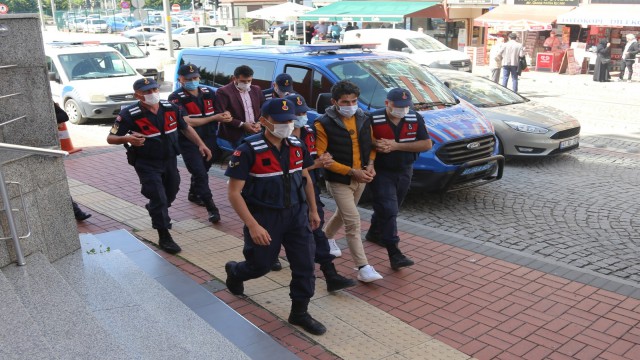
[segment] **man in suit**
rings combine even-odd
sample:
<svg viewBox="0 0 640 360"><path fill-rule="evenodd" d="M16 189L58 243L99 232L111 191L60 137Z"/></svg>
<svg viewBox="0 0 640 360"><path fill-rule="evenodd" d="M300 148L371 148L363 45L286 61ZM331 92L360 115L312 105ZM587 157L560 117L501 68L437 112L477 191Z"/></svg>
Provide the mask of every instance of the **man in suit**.
<svg viewBox="0 0 640 360"><path fill-rule="evenodd" d="M636 55L640 52L640 48L636 39L636 35L632 34L627 34L626 37L627 42L623 51L622 57L623 61L619 77L619 81L624 81L625 68L628 70L628 81L631 81L633 72L633 65L635 62Z"/></svg>
<svg viewBox="0 0 640 360"><path fill-rule="evenodd" d="M235 149L244 137L250 135L255 134L261 131L261 127L259 121L261 105L265 102L265 98L259 86L251 84L254 72L249 66L243 65L235 69L230 83L218 89L216 93L216 104L215 108L222 112L228 111L233 119L229 122L220 124L218 137L229 141Z"/></svg>
<svg viewBox="0 0 640 360"><path fill-rule="evenodd" d="M514 92L518 92L518 75L519 59L524 56L524 50L522 45L517 40L517 33L513 32L509 34L509 41L503 46L498 55L498 56L502 57L502 65L503 71L502 86L507 87L509 76L511 76L512 82L512 88Z"/></svg>

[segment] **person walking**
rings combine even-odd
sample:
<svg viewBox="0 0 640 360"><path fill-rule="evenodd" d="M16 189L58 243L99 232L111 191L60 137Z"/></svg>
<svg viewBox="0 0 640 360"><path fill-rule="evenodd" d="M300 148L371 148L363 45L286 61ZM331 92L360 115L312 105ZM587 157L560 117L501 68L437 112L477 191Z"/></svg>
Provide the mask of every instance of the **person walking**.
<svg viewBox="0 0 640 360"><path fill-rule="evenodd" d="M334 22L331 27L330 30L330 31L332 42L338 43L340 40L342 28L337 22Z"/></svg>
<svg viewBox="0 0 640 360"><path fill-rule="evenodd" d="M631 81L633 72L633 65L635 62L636 55L640 52L640 48L636 39L636 35L632 34L627 34L626 37L627 42L624 48L622 56L622 63L621 70L619 76L619 81L624 81L625 68L628 70L628 81Z"/></svg>
<svg viewBox="0 0 640 360"><path fill-rule="evenodd" d="M504 38L498 34L495 44L491 48L489 57L490 61L490 66L489 66L491 73L490 77L495 83L499 83L500 73L502 66L502 57L500 53L504 44Z"/></svg>
<svg viewBox="0 0 640 360"><path fill-rule="evenodd" d="M411 94L407 89L395 88L388 92L384 109L376 110L369 115L376 147L377 154L374 162L376 174L369 186L372 192L373 206L373 211L370 228L366 235L367 240L386 247L392 269L397 270L403 267L414 265L414 262L402 253L399 248L399 239L397 229L397 216L401 205L409 189L413 172L413 165L420 152L430 150L432 145L424 120L421 115L410 108L413 104Z"/></svg>
<svg viewBox="0 0 640 360"><path fill-rule="evenodd" d="M196 132L214 156L209 160L203 159L196 145L189 140L180 132L179 137L180 151L188 171L191 173L191 181L188 193L188 200L198 205L207 207L208 219L211 223L217 223L221 219L219 211L214 202L212 193L210 189L208 172L219 151L216 139L216 134L219 122L231 122L231 116L229 112L216 113L214 106L216 96L212 90L204 86L200 86L200 75L199 70L194 64L184 64L178 70L180 88L169 95L168 100L179 107L184 119Z"/></svg>
<svg viewBox="0 0 640 360"><path fill-rule="evenodd" d="M240 295L244 294L244 282L260 277L269 272L271 266L283 245L291 266L292 278L290 285L291 310L288 320L291 324L300 326L309 333L320 335L326 332L325 326L310 316L308 306L315 289L314 262L315 245L311 231L317 228L320 222L317 212L313 187L307 168L314 163L304 145L295 137L291 136L296 118L294 104L287 99L272 99L264 104L259 121L266 131L247 138L232 155L225 175L229 177L228 194L230 204L244 223L244 262L229 261L225 264L226 284L231 294Z"/></svg>
<svg viewBox="0 0 640 360"><path fill-rule="evenodd" d="M601 39L596 49L597 56L595 65L594 70L593 80L599 82L606 82L610 81L609 65L611 60L611 52L610 43L605 39Z"/></svg>
<svg viewBox="0 0 640 360"><path fill-rule="evenodd" d="M314 122L317 137L316 142L317 153L320 157L327 152L333 156L334 162L329 166L325 168L325 174L327 189L336 202L337 210L327 223L324 230L332 248L337 248L334 238L339 229L344 225L348 245L355 264L358 270L357 279L364 282L370 282L384 278L367 261L362 242L360 216L357 208L357 204L367 183L371 182L376 175L374 163L376 153L373 145L370 121L362 109L358 109L358 97L361 91L355 84L347 80L342 80L333 85L331 89L331 97L332 106L328 107L323 115Z"/></svg>
<svg viewBox="0 0 640 360"><path fill-rule="evenodd" d="M260 87L256 85L252 85L254 71L249 66L241 65L235 69L230 83L220 88L216 91L216 97L215 108L220 112L228 111L233 119L229 122L225 122L220 124L218 132L219 137L230 142L233 148L237 147L245 136L253 135L261 131L261 126L257 120L260 115L260 108L265 101L264 96Z"/></svg>
<svg viewBox="0 0 640 360"><path fill-rule="evenodd" d="M502 57L502 67L503 69L502 86L506 88L510 76L512 80L512 90L517 93L518 89L518 70L520 57L524 57L524 50L522 45L517 40L517 33L513 32L508 35L509 40L502 48L498 54Z"/></svg>
<svg viewBox="0 0 640 360"><path fill-rule="evenodd" d="M305 44L311 44L312 38L313 38L313 34L315 30L311 23L309 21L306 25L305 30Z"/></svg>
<svg viewBox="0 0 640 360"><path fill-rule="evenodd" d="M176 156L180 154L177 131L182 132L186 138L196 145L201 155L208 161L212 156L211 151L200 138L194 129L185 122L177 106L159 99L159 85L151 77L135 80L133 85L134 95L138 103L125 107L116 118L107 138L108 144L121 144L128 148L127 159L134 168L140 180L141 192L149 201L145 206L151 217L153 228L157 230L159 237L159 247L170 254L178 253L182 250L175 242L170 234L171 222L168 211L178 192L180 180Z"/></svg>

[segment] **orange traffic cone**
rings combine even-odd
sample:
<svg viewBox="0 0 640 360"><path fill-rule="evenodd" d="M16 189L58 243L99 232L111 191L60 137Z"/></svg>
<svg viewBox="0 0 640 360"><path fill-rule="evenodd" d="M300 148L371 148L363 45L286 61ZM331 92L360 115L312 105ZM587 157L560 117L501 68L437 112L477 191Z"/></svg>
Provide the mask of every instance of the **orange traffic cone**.
<svg viewBox="0 0 640 360"><path fill-rule="evenodd" d="M61 149L71 154L82 150L81 148L74 148L71 140L65 123L64 122L59 124L58 125L58 131Z"/></svg>

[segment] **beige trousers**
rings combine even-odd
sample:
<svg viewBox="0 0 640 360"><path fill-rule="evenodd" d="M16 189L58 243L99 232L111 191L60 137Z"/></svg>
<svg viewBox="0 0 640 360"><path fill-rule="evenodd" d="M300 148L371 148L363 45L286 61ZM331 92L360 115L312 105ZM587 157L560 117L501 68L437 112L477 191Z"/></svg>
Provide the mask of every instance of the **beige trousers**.
<svg viewBox="0 0 640 360"><path fill-rule="evenodd" d="M331 218L326 224L324 230L328 238L334 238L339 229L344 225L345 227L346 239L354 262L356 266L360 267L368 264L367 258L364 252L361 235L361 230L360 215L357 208L357 205L366 185L365 183L359 183L352 179L350 185L334 182L326 182L327 188L337 205L337 210Z"/></svg>

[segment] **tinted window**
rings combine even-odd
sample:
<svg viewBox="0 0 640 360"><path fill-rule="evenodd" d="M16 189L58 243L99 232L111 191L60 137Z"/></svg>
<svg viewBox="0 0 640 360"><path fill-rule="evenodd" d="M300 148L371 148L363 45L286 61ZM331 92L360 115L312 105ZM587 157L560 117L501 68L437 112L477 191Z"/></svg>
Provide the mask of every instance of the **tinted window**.
<svg viewBox="0 0 640 360"><path fill-rule="evenodd" d="M202 84L214 87L218 87L221 85L215 85L215 71L218 61L218 56L209 56L193 55L185 54L181 59L179 66L189 63L196 65L199 69L200 73L200 81Z"/></svg>
<svg viewBox="0 0 640 360"><path fill-rule="evenodd" d="M309 107L315 108L318 94L324 92L329 92L332 85L329 79L328 79L319 72L309 68L297 66L289 65L285 67L285 73L291 75L293 82L293 87L294 91L304 97Z"/></svg>
<svg viewBox="0 0 640 360"><path fill-rule="evenodd" d="M404 42L398 39L390 38L389 41L388 50L393 51L402 51L402 49L408 47Z"/></svg>
<svg viewBox="0 0 640 360"><path fill-rule="evenodd" d="M247 65L253 69L254 73L252 84L260 86L260 88L265 89L270 88L274 77L275 67L275 62L273 61L235 58L224 57L220 60L216 71L215 82L215 86L218 87L228 84L231 80L234 71L238 66Z"/></svg>

